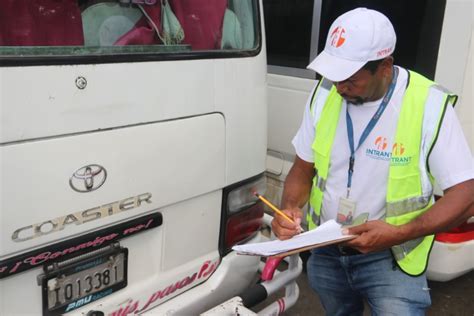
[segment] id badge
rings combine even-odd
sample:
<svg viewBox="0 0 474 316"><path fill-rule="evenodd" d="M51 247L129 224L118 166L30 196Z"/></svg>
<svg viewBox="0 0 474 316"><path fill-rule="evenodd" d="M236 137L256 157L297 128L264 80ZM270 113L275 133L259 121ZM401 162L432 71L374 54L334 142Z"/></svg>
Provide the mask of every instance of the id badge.
<svg viewBox="0 0 474 316"><path fill-rule="evenodd" d="M356 202L352 200L347 198L341 197L339 200L338 210L337 217L336 221L342 225L348 225L352 224L354 213L355 215L356 207Z"/></svg>

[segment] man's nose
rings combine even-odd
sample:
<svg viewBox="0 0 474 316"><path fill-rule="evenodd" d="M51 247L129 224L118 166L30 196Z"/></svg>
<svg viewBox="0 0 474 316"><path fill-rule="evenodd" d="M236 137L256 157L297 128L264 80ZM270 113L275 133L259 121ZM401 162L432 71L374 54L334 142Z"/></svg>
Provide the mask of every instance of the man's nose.
<svg viewBox="0 0 474 316"><path fill-rule="evenodd" d="M339 94L346 94L348 91L348 86L346 81L342 81L340 82L336 82L334 83Z"/></svg>

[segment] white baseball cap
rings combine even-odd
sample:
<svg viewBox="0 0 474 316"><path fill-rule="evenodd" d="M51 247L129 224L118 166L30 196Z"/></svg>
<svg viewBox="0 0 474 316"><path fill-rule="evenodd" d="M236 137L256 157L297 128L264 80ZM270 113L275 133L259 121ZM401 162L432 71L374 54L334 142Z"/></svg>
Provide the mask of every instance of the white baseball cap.
<svg viewBox="0 0 474 316"><path fill-rule="evenodd" d="M345 80L351 76L364 66L369 61L382 59L392 54L395 48L396 42L396 35L393 26L387 17L381 13L377 11L364 8L358 8L347 12L337 18L331 26L327 38L324 50L313 60L307 68L315 71L333 82L337 82Z"/></svg>

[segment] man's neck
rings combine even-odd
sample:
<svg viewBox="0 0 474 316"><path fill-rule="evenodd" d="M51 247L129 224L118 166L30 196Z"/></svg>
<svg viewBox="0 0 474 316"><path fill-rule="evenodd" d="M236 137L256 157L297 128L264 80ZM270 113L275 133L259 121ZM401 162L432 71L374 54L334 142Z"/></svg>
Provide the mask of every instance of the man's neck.
<svg viewBox="0 0 474 316"><path fill-rule="evenodd" d="M374 96L367 101L375 101L383 98L386 94L391 83L393 75L393 67L391 67L386 77L382 78L381 82L377 89L373 95Z"/></svg>

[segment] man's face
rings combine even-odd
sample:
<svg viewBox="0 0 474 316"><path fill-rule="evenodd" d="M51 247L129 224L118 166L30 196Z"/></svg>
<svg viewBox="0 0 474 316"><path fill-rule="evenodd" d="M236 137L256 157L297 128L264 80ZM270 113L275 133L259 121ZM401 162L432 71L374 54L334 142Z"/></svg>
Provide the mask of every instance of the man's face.
<svg viewBox="0 0 474 316"><path fill-rule="evenodd" d="M378 67L375 73L371 73L368 69L362 69L357 72L346 80L339 82L333 82L338 92L347 102L358 105L370 101L374 101L382 97L384 94L380 95L380 90L383 85L384 76L382 75L384 68L383 62Z"/></svg>

